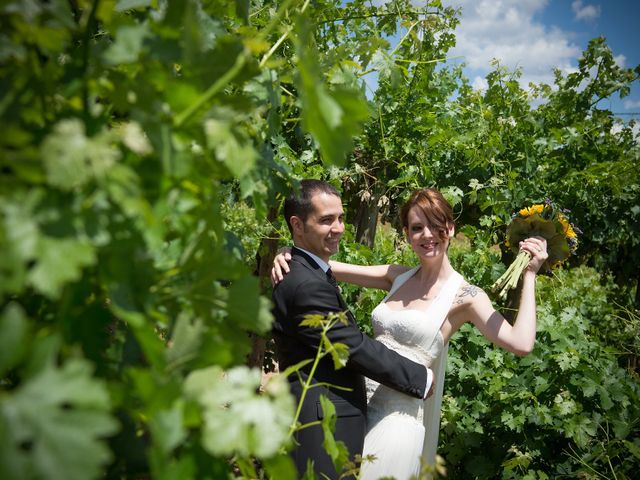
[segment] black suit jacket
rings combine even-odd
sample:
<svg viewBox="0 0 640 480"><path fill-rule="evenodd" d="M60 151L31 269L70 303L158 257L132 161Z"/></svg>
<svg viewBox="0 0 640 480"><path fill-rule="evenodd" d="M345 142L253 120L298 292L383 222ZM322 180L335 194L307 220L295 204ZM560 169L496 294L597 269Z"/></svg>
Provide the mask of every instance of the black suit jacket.
<svg viewBox="0 0 640 480"><path fill-rule="evenodd" d="M314 387L307 392L299 420L303 424L319 420L322 416L319 398L323 393L335 404L338 417L336 424L335 438L346 443L352 457L356 454L361 454L366 426L366 396L364 376L409 395L419 398L424 398L427 376L426 368L400 355L362 333L358 328L337 288L330 284L325 273L313 259L301 250L293 248L289 274L274 288L273 295L275 320L273 329L280 371L303 360L315 357L320 337L320 329L299 326L306 315L346 311L349 319L349 325L338 324L329 331L328 336L331 341L346 344L349 349L349 359L345 368L335 370L330 356L325 357L318 366L314 376L314 382L325 382L351 389L347 391L332 388ZM313 460L315 473L323 473L332 479L338 476L322 446L323 436L321 428L318 426L302 429L295 437L299 445L292 454L301 475L305 471L308 458ZM302 387L295 373L289 379L292 392L299 401ZM303 380L307 378L311 365L302 370Z"/></svg>

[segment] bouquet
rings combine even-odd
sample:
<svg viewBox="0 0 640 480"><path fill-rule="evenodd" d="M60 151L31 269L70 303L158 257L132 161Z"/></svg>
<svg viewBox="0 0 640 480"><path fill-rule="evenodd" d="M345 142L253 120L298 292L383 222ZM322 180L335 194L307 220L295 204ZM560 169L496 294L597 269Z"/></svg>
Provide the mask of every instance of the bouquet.
<svg viewBox="0 0 640 480"><path fill-rule="evenodd" d="M506 246L518 253L514 261L507 270L491 287L494 291L499 289L499 297L505 299L508 291L516 286L522 273L529 263L531 256L528 251L519 251L519 242L533 236L540 236L546 239L548 258L544 265L549 269L557 267L577 250L579 229L572 224L567 216L570 210L558 208L549 198L543 203L524 208L514 215L507 231Z"/></svg>

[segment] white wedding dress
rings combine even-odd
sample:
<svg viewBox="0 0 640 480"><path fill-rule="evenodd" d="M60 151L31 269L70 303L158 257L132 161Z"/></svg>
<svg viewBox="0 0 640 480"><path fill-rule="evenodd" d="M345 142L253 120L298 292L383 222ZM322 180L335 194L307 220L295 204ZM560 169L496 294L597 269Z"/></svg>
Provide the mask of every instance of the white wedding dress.
<svg viewBox="0 0 640 480"><path fill-rule="evenodd" d="M396 278L388 295L372 312L374 336L377 340L406 357L432 368L434 375L435 393L425 401L409 396L367 379L367 433L365 438L363 456L375 454L376 460L362 463L360 480L374 480L383 477L394 477L398 480L405 480L419 473L421 456L427 463L434 464L437 446L441 403L447 352L440 330L463 279L456 271L449 277L426 311L413 309L391 310L386 303L387 299L421 268L417 267Z"/></svg>

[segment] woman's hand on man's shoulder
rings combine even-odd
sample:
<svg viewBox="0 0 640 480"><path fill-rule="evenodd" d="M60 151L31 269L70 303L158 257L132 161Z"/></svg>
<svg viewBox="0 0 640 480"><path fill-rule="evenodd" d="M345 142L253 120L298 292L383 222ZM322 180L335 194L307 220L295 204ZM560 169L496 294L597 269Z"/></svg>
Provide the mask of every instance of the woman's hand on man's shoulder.
<svg viewBox="0 0 640 480"><path fill-rule="evenodd" d="M270 276L272 287L279 283L284 279L284 275L288 273L290 270L288 263L291 259L291 247L281 247L277 252L274 258Z"/></svg>

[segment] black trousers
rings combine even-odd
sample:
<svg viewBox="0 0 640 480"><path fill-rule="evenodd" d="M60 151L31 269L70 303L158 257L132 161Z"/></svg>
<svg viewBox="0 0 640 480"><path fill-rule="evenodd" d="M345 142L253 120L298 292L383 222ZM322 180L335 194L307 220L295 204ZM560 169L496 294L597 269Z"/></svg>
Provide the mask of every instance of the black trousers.
<svg viewBox="0 0 640 480"><path fill-rule="evenodd" d="M337 479L340 473L335 470L333 463L323 446L324 434L320 424L297 431L295 436L298 446L293 450L292 455L301 478L307 469L308 460L313 461L313 471L318 475L322 474L331 479ZM332 398L332 402L336 408L337 417L335 426L334 439L344 442L349 452L349 457L352 462L356 454L362 454L366 425L366 418L363 411L344 400ZM312 394L312 398L306 398L299 420L302 425L321 420L324 416L318 396Z"/></svg>

